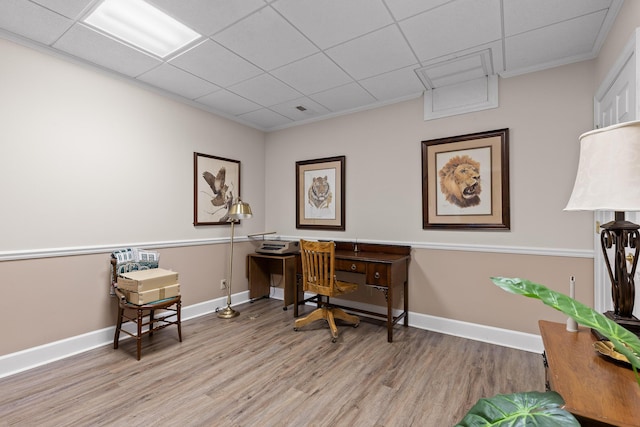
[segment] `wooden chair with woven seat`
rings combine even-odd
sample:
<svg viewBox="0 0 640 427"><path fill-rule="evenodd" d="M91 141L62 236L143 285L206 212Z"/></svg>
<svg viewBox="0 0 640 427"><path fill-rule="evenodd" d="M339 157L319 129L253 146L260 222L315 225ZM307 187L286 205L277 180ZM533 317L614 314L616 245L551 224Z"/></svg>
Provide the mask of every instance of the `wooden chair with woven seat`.
<svg viewBox="0 0 640 427"><path fill-rule="evenodd" d="M127 301L125 296L120 290L116 289L115 292L118 299L118 315L116 328L114 336L114 349L118 349L120 332L124 332L131 337L136 339L137 351L137 360L141 360L141 340L146 335L153 336L154 331L157 331L171 325L177 325L178 339L182 343L181 324L181 299L180 295L149 303L140 305L133 304ZM123 328L122 329L123 321L128 321L136 325L134 332L130 332ZM162 315L156 318L156 311L162 311ZM127 314L127 310L134 311L134 315ZM146 319L145 314L149 316Z"/></svg>
<svg viewBox="0 0 640 427"><path fill-rule="evenodd" d="M294 331L317 320L323 319L328 322L332 337L332 342L336 342L338 335L335 319L343 320L352 324L356 328L359 324L359 318L346 312L340 308L331 306L328 298L341 295L355 291L358 285L337 280L335 276L335 242L321 242L300 240L300 250L302 266L303 291L317 294L319 307L306 317L295 320Z"/></svg>
<svg viewBox="0 0 640 427"><path fill-rule="evenodd" d="M168 326L177 325L178 339L182 343L181 318L181 296L179 295L140 305L129 302L123 292L115 287L114 293L118 300L118 307L117 320L114 337L113 348L118 350L120 336L120 332L123 332L136 340L136 352L137 360L141 359L142 338L147 335L152 338L154 332L163 329ZM115 259L112 259L112 283L117 283L117 263ZM129 322L135 326L132 333L123 327L124 322Z"/></svg>

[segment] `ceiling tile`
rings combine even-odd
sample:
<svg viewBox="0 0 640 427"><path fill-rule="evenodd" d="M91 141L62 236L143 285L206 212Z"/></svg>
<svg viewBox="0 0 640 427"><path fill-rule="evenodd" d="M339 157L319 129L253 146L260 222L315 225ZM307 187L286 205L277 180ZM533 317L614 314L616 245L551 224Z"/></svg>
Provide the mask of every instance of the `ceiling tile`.
<svg viewBox="0 0 640 427"><path fill-rule="evenodd" d="M299 32L271 8L265 8L244 19L233 26L215 35L213 39L224 45L236 53L264 70L271 70L317 52L319 50Z"/></svg>
<svg viewBox="0 0 640 427"><path fill-rule="evenodd" d="M80 57L101 66L129 76L135 77L159 65L161 61L142 52L101 34L81 24L76 24L68 31L54 44L55 48Z"/></svg>
<svg viewBox="0 0 640 427"><path fill-rule="evenodd" d="M74 19L78 18L85 9L88 9L89 5L95 1L93 0L33 0L34 2L42 5L49 9L68 17Z"/></svg>
<svg viewBox="0 0 640 427"><path fill-rule="evenodd" d="M293 121L277 113L267 109L259 110L241 115L239 118L248 122L257 124L259 126L264 129L268 129L288 124Z"/></svg>
<svg viewBox="0 0 640 427"><path fill-rule="evenodd" d="M217 85L225 87L260 74L261 70L218 44L210 40L205 41L171 60L170 63L191 73Z"/></svg>
<svg viewBox="0 0 640 427"><path fill-rule="evenodd" d="M555 62L570 57L575 57L577 61L587 59L594 54L593 49L597 34L590 30L601 25L606 15L606 11L602 11L540 29L506 38L505 45L507 71L538 66L542 64Z"/></svg>
<svg viewBox="0 0 640 427"><path fill-rule="evenodd" d="M360 86L356 83L350 83L350 84L318 93L308 97L332 111L346 110L364 106L374 103L376 100Z"/></svg>
<svg viewBox="0 0 640 427"><path fill-rule="evenodd" d="M419 94L423 92L425 88L420 81L414 70L419 67L419 63L414 65L360 81L360 84L378 100L383 101L395 99L415 94Z"/></svg>
<svg viewBox="0 0 640 427"><path fill-rule="evenodd" d="M0 3L0 28L28 38L40 43L49 45L57 40L74 22L60 15L35 4L24 0L2 0Z"/></svg>
<svg viewBox="0 0 640 427"><path fill-rule="evenodd" d="M273 7L281 13L291 23L310 38L319 48L324 49L365 34L392 23L391 17L381 0L352 0L348 1L340 0L281 0L273 3Z"/></svg>
<svg viewBox="0 0 640 427"><path fill-rule="evenodd" d="M451 1L449 0L385 0L386 3L396 20L401 20L413 15L432 9Z"/></svg>
<svg viewBox="0 0 640 427"><path fill-rule="evenodd" d="M219 0L146 0L150 3L167 12L181 22L203 35L211 35L223 29L259 9L265 6L264 0L243 0L239 1Z"/></svg>
<svg viewBox="0 0 640 427"><path fill-rule="evenodd" d="M310 94L348 83L353 80L349 76L323 53L318 53L285 66L272 71L271 74L304 94Z"/></svg>
<svg viewBox="0 0 640 427"><path fill-rule="evenodd" d="M161 59L108 36L82 23L81 19L103 0L0 0L0 37L32 47L49 49L60 56L89 64L121 76L128 76L171 97L264 130L342 113L408 99L424 90L414 70L420 68L429 69L428 80L444 85L475 77L478 72L512 76L595 57L622 7L623 0L210 0L145 0L202 34L202 38L171 57ZM467 57L484 52L483 67L468 63ZM306 111L295 109L302 104Z"/></svg>
<svg viewBox="0 0 640 427"><path fill-rule="evenodd" d="M259 76L240 83L229 88L233 92L266 107L277 104L300 97L300 93L273 77L267 74L263 74Z"/></svg>
<svg viewBox="0 0 640 427"><path fill-rule="evenodd" d="M261 106L226 90L222 90L206 95L196 100L198 102L234 116L261 109Z"/></svg>
<svg viewBox="0 0 640 427"><path fill-rule="evenodd" d="M560 1L554 0L510 0L504 3L505 27L505 35L509 36L560 22L564 20L571 19L577 16L584 15L605 9L611 6L611 0L564 0Z"/></svg>
<svg viewBox="0 0 640 427"><path fill-rule="evenodd" d="M327 50L326 54L355 79L362 79L411 65L417 61L395 24L382 29Z"/></svg>
<svg viewBox="0 0 640 427"><path fill-rule="evenodd" d="M194 99L220 89L219 87L207 81L193 75L183 70L168 64L163 64L139 76L138 79L147 83L181 95L189 99Z"/></svg>
<svg viewBox="0 0 640 427"><path fill-rule="evenodd" d="M477 45L489 43L500 39L502 35L501 13L500 0L459 0L439 7L427 13L421 14L400 23L401 28L419 59L424 61L470 48Z"/></svg>
<svg viewBox="0 0 640 427"><path fill-rule="evenodd" d="M304 120L323 115L331 112L326 108L307 97L303 97L270 107L270 109L293 120Z"/></svg>

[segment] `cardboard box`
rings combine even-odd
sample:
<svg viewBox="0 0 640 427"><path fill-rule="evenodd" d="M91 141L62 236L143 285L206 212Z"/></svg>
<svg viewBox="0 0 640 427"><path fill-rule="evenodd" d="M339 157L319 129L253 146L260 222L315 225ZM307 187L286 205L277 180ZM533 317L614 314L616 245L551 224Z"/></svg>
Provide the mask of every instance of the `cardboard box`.
<svg viewBox="0 0 640 427"><path fill-rule="evenodd" d="M154 269L140 270L121 274L117 280L117 287L122 290L132 291L138 293L177 284L178 282L178 273L172 271L159 268Z"/></svg>
<svg viewBox="0 0 640 427"><path fill-rule="evenodd" d="M141 305L180 295L180 284L175 284L169 286L153 289L147 291L137 292L122 290L128 302L138 305Z"/></svg>

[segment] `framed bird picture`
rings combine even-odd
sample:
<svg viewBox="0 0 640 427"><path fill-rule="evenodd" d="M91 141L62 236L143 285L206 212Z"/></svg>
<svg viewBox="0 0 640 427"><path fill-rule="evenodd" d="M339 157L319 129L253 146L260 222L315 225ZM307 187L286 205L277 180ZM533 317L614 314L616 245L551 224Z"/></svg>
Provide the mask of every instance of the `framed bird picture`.
<svg viewBox="0 0 640 427"><path fill-rule="evenodd" d="M240 161L194 152L194 225L220 225L229 223L228 211L233 203L240 195Z"/></svg>

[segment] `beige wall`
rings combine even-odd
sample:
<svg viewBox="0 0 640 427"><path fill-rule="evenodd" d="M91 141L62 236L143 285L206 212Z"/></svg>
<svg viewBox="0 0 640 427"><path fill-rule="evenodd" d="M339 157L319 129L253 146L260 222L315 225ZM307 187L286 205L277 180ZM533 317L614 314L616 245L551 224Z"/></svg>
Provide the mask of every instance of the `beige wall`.
<svg viewBox="0 0 640 427"><path fill-rule="evenodd" d="M584 62L527 75L500 80L500 108L424 122L422 98L371 110L267 134L266 162L267 225L284 235L302 234L295 227L295 161L339 155L346 155L346 232L304 231L303 235L431 243L518 246L541 248L592 249L592 238L583 232L589 226L592 215L587 213L566 213L562 211L570 195L577 170L578 136L592 127L592 96L593 62ZM510 128L510 168L512 228L507 232L422 230L421 141L502 128Z"/></svg>
<svg viewBox="0 0 640 427"><path fill-rule="evenodd" d="M3 219L0 223L0 252L119 244L138 242L167 242L229 236L229 227L193 227L193 152L199 152L241 161L242 197L255 206L256 218L242 225L242 232L261 231L264 225L264 198L262 190L264 171L264 133L202 111L90 68L77 65L4 40L0 39L0 83L2 90L0 113L3 118L0 166L4 184L2 190Z"/></svg>
<svg viewBox="0 0 640 427"><path fill-rule="evenodd" d="M501 293L490 281L488 277L507 274L539 281L561 291L568 292L569 275L576 275L581 301L593 303L592 213L563 211L572 189L577 167L578 136L592 127L593 60L517 77L500 80L500 108L424 122L422 100L418 99L267 134L266 148L267 220L268 227L288 237L325 237L382 241L413 245L414 252L411 268L410 311L423 314L538 334L537 321L541 318L559 318L554 312L539 302ZM510 128L511 231L450 231L422 229L421 141L502 128ZM342 233L295 229L295 161L346 155L346 230ZM443 250L437 247L448 245L473 251Z"/></svg>
<svg viewBox="0 0 640 427"><path fill-rule="evenodd" d="M593 259L537 255L529 255L419 249L413 255L410 279L410 311L443 318L534 334L539 334L537 322L542 319L564 322L567 317L536 300L528 299L505 292L492 284L489 277L519 277L543 284L566 294L569 290L569 276L576 276L576 298L587 305L593 306Z"/></svg>
<svg viewBox="0 0 640 427"><path fill-rule="evenodd" d="M0 204L2 211L0 228L0 293L6 303L2 310L5 321L0 348L2 355L95 331L115 325L115 302L108 294L110 251L116 247L137 246L161 248L160 265L179 272L185 306L224 296L218 281L228 276L228 226L193 226L193 152L199 152L239 160L241 164L242 195L253 207L256 216L235 228L239 236L262 231L264 227L264 133L204 112L109 75L0 39L0 115L3 119L0 146ZM242 260L246 252L254 249L248 242L236 246L237 261L234 266L234 293L248 289ZM67 253L81 254L74 256L55 256Z"/></svg>
<svg viewBox="0 0 640 427"><path fill-rule="evenodd" d="M0 356L18 351L114 326L116 321L116 300L109 296L109 253L98 253L93 255L72 256L8 261L0 262L0 290L6 303L2 309L4 326L0 346ZM219 289L219 280L226 277L228 266L228 244L159 249L162 267L179 272L183 307L224 296L225 292ZM249 243L235 245L234 258L239 261L234 264L232 291L237 292L248 289L243 260L247 251L254 249Z"/></svg>

